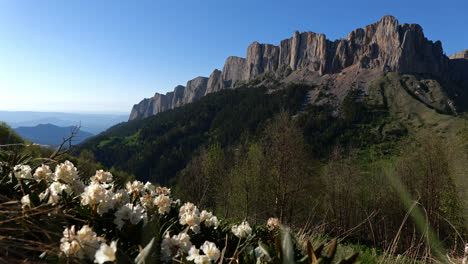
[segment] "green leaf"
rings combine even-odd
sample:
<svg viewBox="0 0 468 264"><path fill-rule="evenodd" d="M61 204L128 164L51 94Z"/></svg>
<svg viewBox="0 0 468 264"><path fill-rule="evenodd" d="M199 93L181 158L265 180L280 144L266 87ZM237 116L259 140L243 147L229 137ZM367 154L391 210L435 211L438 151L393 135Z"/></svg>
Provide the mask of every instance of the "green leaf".
<svg viewBox="0 0 468 264"><path fill-rule="evenodd" d="M295 263L294 256L294 249L292 240L290 232L282 228L281 233L281 242L282 256L282 260L283 264L288 264Z"/></svg>
<svg viewBox="0 0 468 264"><path fill-rule="evenodd" d="M143 250L142 249L136 258L135 257L135 262L136 264L140 264L153 263L150 259L152 254L156 248L154 242L155 238L152 238L150 242L147 244Z"/></svg>

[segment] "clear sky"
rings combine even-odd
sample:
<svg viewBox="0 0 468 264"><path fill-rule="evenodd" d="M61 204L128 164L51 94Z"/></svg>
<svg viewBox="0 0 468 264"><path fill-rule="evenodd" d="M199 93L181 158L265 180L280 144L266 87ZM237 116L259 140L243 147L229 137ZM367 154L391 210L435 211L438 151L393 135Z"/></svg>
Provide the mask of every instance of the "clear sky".
<svg viewBox="0 0 468 264"><path fill-rule="evenodd" d="M247 46L254 41L276 44L283 39L291 37L295 30L325 33L329 39L344 38L350 31L377 21L385 14L392 14L402 23L419 23L429 40L442 40L444 51L449 55L468 48L468 0L423 1L401 0L343 1L324 0L318 1L256 1L226 0L206 1L86 0L46 0L42 1L0 0L0 110L64 111L69 112L130 112L132 105L144 98L153 96L155 92L164 93L170 91L177 85L198 76L208 76L214 68L222 69L225 59L231 55L245 57Z"/></svg>

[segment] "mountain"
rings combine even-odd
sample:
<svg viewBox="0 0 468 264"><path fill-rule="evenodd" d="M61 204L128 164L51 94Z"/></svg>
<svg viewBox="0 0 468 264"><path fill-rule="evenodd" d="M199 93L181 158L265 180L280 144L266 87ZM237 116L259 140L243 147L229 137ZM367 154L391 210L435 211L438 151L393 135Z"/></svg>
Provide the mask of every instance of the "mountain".
<svg viewBox="0 0 468 264"><path fill-rule="evenodd" d="M116 124L127 120L127 116L118 114L88 114L72 113L50 112L17 111L0 111L0 120L6 122L13 128L22 127L29 127L41 124L51 124L62 127L73 126L80 125L82 129L91 133L97 134Z"/></svg>
<svg viewBox="0 0 468 264"><path fill-rule="evenodd" d="M74 126L64 127L60 127L55 125L49 124L40 124L33 127L19 127L14 129L20 136L30 141L44 145L57 146L61 143L63 139L69 137L74 129ZM80 129L76 136L73 140L73 144L77 144L83 141L88 138L93 136L93 134Z"/></svg>
<svg viewBox="0 0 468 264"><path fill-rule="evenodd" d="M450 58L443 54L441 42L432 42L426 39L419 25L400 24L393 16L385 16L378 22L353 31L344 39L330 41L322 34L296 32L292 38L281 41L279 46L255 43L249 46L246 58L229 57L222 71L215 70L209 78L198 77L164 95L158 94L134 106L128 122L117 125L77 146L76 153L86 150L93 153L97 161L108 167L113 167L137 175L139 179L167 183L181 171L201 148L214 143L233 148L243 140L255 141L261 138L265 125L283 110L294 116L304 135L308 150L315 158L327 160L335 147L339 146L347 149L381 149L382 153L390 153L394 145L403 144L405 138L424 132L452 137L465 126L468 107L468 60L457 55Z"/></svg>
<svg viewBox="0 0 468 264"><path fill-rule="evenodd" d="M260 83L267 77L273 76L276 81L283 83L304 83L312 85L327 84L332 95L336 96L331 103L339 105L347 91L344 87L359 85L365 90L370 82L385 72L395 72L400 74L427 75L446 86L445 97L436 99L444 101L441 111L453 111L454 100L460 104L456 106L464 109L468 95L466 87L468 80L467 72L468 62L458 58L465 58L466 52L447 57L443 52L441 41L432 42L425 38L422 28L416 24L399 24L398 20L391 16L384 16L379 22L352 31L346 38L333 41L328 40L325 35L311 32L295 32L292 38L281 41L279 46L254 42L248 47L246 58L232 56L227 58L222 71L215 69L209 77L198 77L187 82L186 86L177 86L173 91L164 95L156 93L152 98L148 98L133 106L129 120L141 119L194 101L205 95L225 89L240 87L245 82L256 80Z"/></svg>

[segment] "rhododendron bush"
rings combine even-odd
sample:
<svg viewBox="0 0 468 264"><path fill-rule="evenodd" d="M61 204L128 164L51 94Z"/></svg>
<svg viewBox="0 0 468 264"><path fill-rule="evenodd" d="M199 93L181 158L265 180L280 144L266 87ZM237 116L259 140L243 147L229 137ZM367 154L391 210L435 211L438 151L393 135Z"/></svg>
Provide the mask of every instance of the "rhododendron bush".
<svg viewBox="0 0 468 264"><path fill-rule="evenodd" d="M8 206L10 214L3 214L0 223L0 232L4 246L0 253L52 262L104 263L109 262L132 263L176 262L191 263L220 263L239 262L260 263L282 259L280 254L276 254L273 249L277 250L280 225L279 219L269 219L268 226L251 227L247 221L232 224L215 216L212 212L199 208L192 203L174 199L169 188L154 185L137 181L128 182L122 186L115 184L112 173L101 170L96 171L95 175L81 175L75 166L69 160L57 165L53 168L43 164L34 168L26 164L11 166L2 163L2 176L1 185L3 206ZM18 237L13 237L15 228L23 228ZM300 252L296 247L295 252L300 256Z"/></svg>

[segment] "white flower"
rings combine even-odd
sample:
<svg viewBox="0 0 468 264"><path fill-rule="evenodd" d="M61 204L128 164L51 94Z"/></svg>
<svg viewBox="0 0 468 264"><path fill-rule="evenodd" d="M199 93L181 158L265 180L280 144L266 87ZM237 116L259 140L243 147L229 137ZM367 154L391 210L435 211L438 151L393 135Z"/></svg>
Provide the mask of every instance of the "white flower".
<svg viewBox="0 0 468 264"><path fill-rule="evenodd" d="M115 213L115 217L114 222L120 230L125 222L123 221L125 220L129 220L131 224L135 225L137 224L142 220L146 220L147 217L143 207L141 205L137 205L135 206L131 203L127 203L127 204L123 206L116 212Z"/></svg>
<svg viewBox="0 0 468 264"><path fill-rule="evenodd" d="M31 206L30 201L29 194L26 195L21 198L22 207L23 209L28 206L30 207Z"/></svg>
<svg viewBox="0 0 468 264"><path fill-rule="evenodd" d="M205 220L205 224L208 228L209 227L213 226L215 230L216 229L217 229L219 225L219 221L217 217L216 216L212 216L211 218Z"/></svg>
<svg viewBox="0 0 468 264"><path fill-rule="evenodd" d="M250 226L247 221L243 221L239 226L235 225L232 227L232 231L235 236L241 239L242 238L244 238L252 234L252 230Z"/></svg>
<svg viewBox="0 0 468 264"><path fill-rule="evenodd" d="M144 189L144 184L141 182L136 180L132 182L127 182L126 187L128 195L129 194L134 194L138 195L142 193L143 193Z"/></svg>
<svg viewBox="0 0 468 264"><path fill-rule="evenodd" d="M49 166L43 164L41 167L37 168L33 176L36 180L37 181L45 180L45 181L49 182L53 180L53 176L52 172L49 167Z"/></svg>
<svg viewBox="0 0 468 264"><path fill-rule="evenodd" d="M152 195L151 195L147 193L146 193L141 197L140 198L140 202L144 207L148 208L152 208L154 205L153 199Z"/></svg>
<svg viewBox="0 0 468 264"><path fill-rule="evenodd" d="M164 187L157 187L156 190L158 194L163 194L169 196L171 192L170 188Z"/></svg>
<svg viewBox="0 0 468 264"><path fill-rule="evenodd" d="M73 192L77 195L81 194L84 190L85 186L83 182L79 179L78 179L71 181L69 184Z"/></svg>
<svg viewBox="0 0 468 264"><path fill-rule="evenodd" d="M112 181L113 177L111 173L101 170L97 170L95 175L91 177L91 181L95 182L104 183L108 183Z"/></svg>
<svg viewBox="0 0 468 264"><path fill-rule="evenodd" d="M116 258L115 254L117 249L116 246L116 241L112 241L109 247L106 243L102 243L99 249L96 253L94 262L97 263L102 264L106 262L113 262L117 259Z"/></svg>
<svg viewBox="0 0 468 264"><path fill-rule="evenodd" d="M212 225L215 229L218 227L219 223L219 221L217 217L212 215L212 213L205 210L203 210L200 215L200 222L204 222L207 227L211 227Z"/></svg>
<svg viewBox="0 0 468 264"><path fill-rule="evenodd" d="M115 192L113 196L114 206L116 207L120 207L126 204L130 201L129 197L126 191L122 189L119 189L119 190Z"/></svg>
<svg viewBox="0 0 468 264"><path fill-rule="evenodd" d="M198 233L200 230L200 215L199 211L195 205L191 203L186 203L180 208L179 217L179 223L182 225L186 225L190 226L190 229L195 232L193 233Z"/></svg>
<svg viewBox="0 0 468 264"><path fill-rule="evenodd" d="M58 181L62 181L66 183L70 183L75 180L78 180L78 172L75 166L68 160L63 163L58 165L55 169L55 180Z"/></svg>
<svg viewBox="0 0 468 264"><path fill-rule="evenodd" d="M62 193L64 192L68 194L70 194L72 193L72 189L71 188L68 184L64 184L59 182L53 182L48 188L47 194L49 194L49 199L48 203L51 204L55 204L59 201L60 201Z"/></svg>
<svg viewBox="0 0 468 264"><path fill-rule="evenodd" d="M104 239L96 235L88 225L83 226L78 232L75 232L75 226L73 225L70 229L66 228L63 233L63 237L61 239L61 243L60 248L63 253L68 257L72 256L81 259L87 258L92 259L95 255L96 251L99 247L99 243L105 240Z"/></svg>
<svg viewBox="0 0 468 264"><path fill-rule="evenodd" d="M279 227L280 223L278 218L269 218L267 222L267 226L270 231L271 231Z"/></svg>
<svg viewBox="0 0 468 264"><path fill-rule="evenodd" d="M173 258L171 257L176 257L180 255L180 251L187 253L190 249L192 246L192 244L190 240L190 236L186 233L180 233L177 235L172 236L172 239L169 234L170 233L166 233L165 237L162 242L161 245L162 260L166 262L168 262Z"/></svg>
<svg viewBox="0 0 468 264"><path fill-rule="evenodd" d="M144 186L144 188L148 193L152 194L156 192L156 187L150 182L146 182Z"/></svg>
<svg viewBox="0 0 468 264"><path fill-rule="evenodd" d="M213 215L212 213L205 210L203 210L200 215L200 222L202 222L212 217Z"/></svg>
<svg viewBox="0 0 468 264"><path fill-rule="evenodd" d="M153 202L158 208L158 210L159 214L164 215L165 213L169 213L171 208L171 204L172 202L170 197L163 194L161 194L156 197Z"/></svg>
<svg viewBox="0 0 468 264"><path fill-rule="evenodd" d="M197 264L204 264L211 263L210 258L206 255L201 255L199 254L199 250L194 246L193 245L189 251L189 255L187 256L187 260L192 261Z"/></svg>
<svg viewBox="0 0 468 264"><path fill-rule="evenodd" d="M220 251L213 242L205 241L203 245L200 248L210 260L216 262L220 256Z"/></svg>
<svg viewBox="0 0 468 264"><path fill-rule="evenodd" d="M17 179L33 179L31 172L31 169L29 165L16 165L14 168L14 174Z"/></svg>

